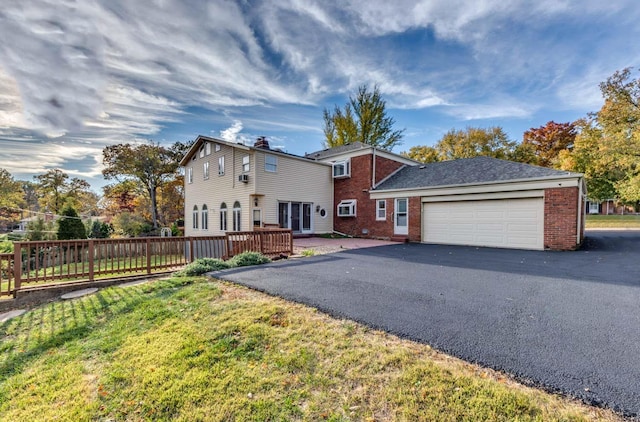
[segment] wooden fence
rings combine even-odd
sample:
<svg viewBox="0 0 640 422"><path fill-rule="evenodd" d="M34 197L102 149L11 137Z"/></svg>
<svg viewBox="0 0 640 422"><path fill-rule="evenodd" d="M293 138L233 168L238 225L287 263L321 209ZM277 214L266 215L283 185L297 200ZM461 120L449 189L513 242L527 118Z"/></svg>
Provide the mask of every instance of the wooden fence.
<svg viewBox="0 0 640 422"><path fill-rule="evenodd" d="M101 239L50 241L14 242L14 254L0 254L0 295L12 295L22 288L39 286L44 287L53 284L82 282L136 275L169 272L174 270L198 258L206 257L226 259L244 251L256 251L272 257L293 254L293 238L291 230L278 229L250 232L232 232L222 236L146 238L114 239Z"/></svg>

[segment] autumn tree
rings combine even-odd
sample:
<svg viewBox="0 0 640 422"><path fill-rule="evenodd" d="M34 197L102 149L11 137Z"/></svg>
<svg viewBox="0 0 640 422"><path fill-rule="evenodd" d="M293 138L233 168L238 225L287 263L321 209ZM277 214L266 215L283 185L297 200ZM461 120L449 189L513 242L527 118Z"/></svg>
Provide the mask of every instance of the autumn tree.
<svg viewBox="0 0 640 422"><path fill-rule="evenodd" d="M118 181L131 180L139 184L143 189L150 202L150 211L153 228L158 228L158 190L176 175L180 160L186 148L185 144L176 143L168 149L149 140L148 143L136 145L126 144L121 144L105 147L103 151L103 163L105 167L102 172L106 179L114 179Z"/></svg>
<svg viewBox="0 0 640 422"><path fill-rule="evenodd" d="M501 127L478 128L468 127L464 130L457 130L453 129L446 133L435 146L438 151L440 160L447 160L480 156L487 156L502 159L509 159L516 144L515 142L511 141Z"/></svg>
<svg viewBox="0 0 640 422"><path fill-rule="evenodd" d="M402 152L402 155L414 160L425 163L428 163L440 161L439 152L435 147L427 146L419 146L421 145L412 147L406 152Z"/></svg>
<svg viewBox="0 0 640 422"><path fill-rule="evenodd" d="M17 220L20 214L19 208L21 208L23 204L23 192L21 182L14 180L13 176L6 170L0 167L0 223L5 223L15 221Z"/></svg>
<svg viewBox="0 0 640 422"><path fill-rule="evenodd" d="M604 99L604 104L598 112L591 114L580 122L579 131L572 154L563 154L562 159L563 168L585 173L590 197L596 199L618 198L626 202L635 202L640 200L640 79L633 79L631 67L616 72L599 86Z"/></svg>
<svg viewBox="0 0 640 422"><path fill-rule="evenodd" d="M549 121L543 126L536 128L532 128L524 132L522 145L532 145L534 154L537 158L537 164L546 167L553 167L560 151L572 148L577 134L577 131L574 123L557 123L553 121Z"/></svg>
<svg viewBox="0 0 640 422"><path fill-rule="evenodd" d="M47 209L53 213L58 214L65 202L65 194L69 176L60 169L52 169L41 175L34 176L38 187L38 191L40 199L40 205L43 209Z"/></svg>
<svg viewBox="0 0 640 422"><path fill-rule="evenodd" d="M372 93L365 85L359 87L355 96L350 96L343 109L335 105L333 112L325 108L323 112L325 143L326 148L360 142L378 147L387 150L391 150L401 143L404 130L394 130L395 119L387 115L386 104L380 93L379 89L376 85Z"/></svg>

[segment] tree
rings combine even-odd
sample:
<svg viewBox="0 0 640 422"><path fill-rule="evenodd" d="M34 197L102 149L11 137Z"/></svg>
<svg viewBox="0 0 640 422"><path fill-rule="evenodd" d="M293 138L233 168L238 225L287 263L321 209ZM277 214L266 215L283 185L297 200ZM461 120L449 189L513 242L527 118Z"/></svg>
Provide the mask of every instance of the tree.
<svg viewBox="0 0 640 422"><path fill-rule="evenodd" d="M106 223L95 220L90 223L87 229L88 237L93 239L97 238L100 239L104 238L108 238L114 230L112 225Z"/></svg>
<svg viewBox="0 0 640 422"><path fill-rule="evenodd" d="M546 167L552 167L560 151L572 148L575 142L577 131L574 123L557 123L553 121L549 121L546 125L536 128L532 128L524 132L522 145L532 145L534 154L537 158L537 164Z"/></svg>
<svg viewBox="0 0 640 422"><path fill-rule="evenodd" d="M585 173L590 198L599 200L617 198L625 202L635 202L640 200L640 79L632 79L631 67L616 72L599 86L604 99L604 104L598 112L589 114L587 118L580 120L578 127L579 131L573 150L570 154L562 154L562 168Z"/></svg>
<svg viewBox="0 0 640 422"><path fill-rule="evenodd" d="M415 146L410 148L409 152L403 152L402 155L417 161L425 163L428 163L440 161L439 154L438 150L434 147L428 146Z"/></svg>
<svg viewBox="0 0 640 422"><path fill-rule="evenodd" d="M23 204L23 195L24 195L21 182L15 181L12 175L6 170L0 167L0 223L10 223L17 220L20 214L19 210Z"/></svg>
<svg viewBox="0 0 640 422"><path fill-rule="evenodd" d="M55 239L55 233L52 221L45 221L42 217L37 217L35 220L31 221L27 224L27 230L26 239L30 241L53 240Z"/></svg>
<svg viewBox="0 0 640 422"><path fill-rule="evenodd" d="M509 159L515 147L516 143L510 140L502 128L498 127L480 128L468 127L464 130L457 130L453 129L446 133L436 145L435 147L438 152L440 160L447 160L480 156L487 156L502 159Z"/></svg>
<svg viewBox="0 0 640 422"><path fill-rule="evenodd" d="M34 179L36 179L40 196L40 203L42 208L50 211L58 215L65 201L65 194L67 183L69 177L66 173L59 169L51 169L44 174L35 176Z"/></svg>
<svg viewBox="0 0 640 422"><path fill-rule="evenodd" d="M158 227L158 205L157 196L159 188L176 175L180 159L184 153L185 145L178 142L168 149L150 141L145 144L136 145L126 144L120 144L106 147L103 151L103 163L105 167L102 172L106 179L114 179L120 182L128 179L136 181L142 186L150 202L151 221L154 229Z"/></svg>
<svg viewBox="0 0 640 422"><path fill-rule="evenodd" d="M87 239L86 229L82 221L73 207L67 205L62 211L62 216L58 221L58 227L57 236L58 240L83 239Z"/></svg>
<svg viewBox="0 0 640 422"><path fill-rule="evenodd" d="M332 112L325 108L323 112L325 140L325 147L332 147L360 142L378 147L387 150L391 150L401 143L404 130L393 130L395 119L387 115L385 100L381 96L379 89L376 85L373 92L368 91L367 85L359 86L356 96L351 96L343 111L336 105Z"/></svg>

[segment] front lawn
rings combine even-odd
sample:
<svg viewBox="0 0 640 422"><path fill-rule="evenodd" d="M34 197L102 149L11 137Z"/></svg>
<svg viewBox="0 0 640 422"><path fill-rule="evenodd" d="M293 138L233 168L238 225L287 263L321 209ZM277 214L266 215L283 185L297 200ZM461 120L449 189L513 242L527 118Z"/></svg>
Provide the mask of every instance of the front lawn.
<svg viewBox="0 0 640 422"><path fill-rule="evenodd" d="M325 420L329 421L440 420L617 420L614 414L520 385L500 374L436 352L429 347L367 328L351 321L334 319L313 309L222 282L208 280L202 277L173 278L125 288L112 287L81 299L46 304L0 326L0 420L259 420Z"/></svg>
<svg viewBox="0 0 640 422"><path fill-rule="evenodd" d="M586 228L640 228L640 215L586 215Z"/></svg>

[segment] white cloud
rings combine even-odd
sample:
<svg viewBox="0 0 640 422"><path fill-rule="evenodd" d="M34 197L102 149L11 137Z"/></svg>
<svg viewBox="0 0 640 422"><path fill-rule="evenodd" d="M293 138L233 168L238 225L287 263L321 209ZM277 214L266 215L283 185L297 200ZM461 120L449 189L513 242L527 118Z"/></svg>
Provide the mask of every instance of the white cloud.
<svg viewBox="0 0 640 422"><path fill-rule="evenodd" d="M225 129L220 132L220 138L228 142L234 142L232 143L245 140L242 138L239 139L239 135L243 128L243 123L239 120L234 120L232 124L229 128Z"/></svg>

